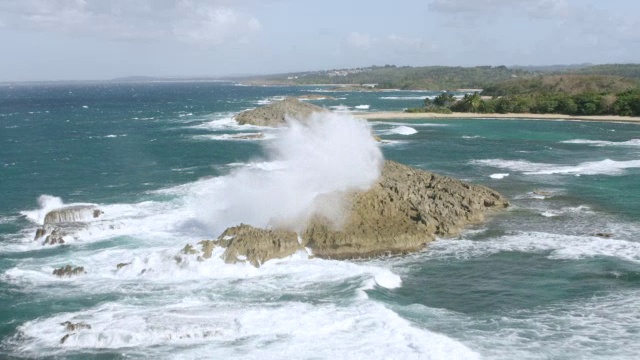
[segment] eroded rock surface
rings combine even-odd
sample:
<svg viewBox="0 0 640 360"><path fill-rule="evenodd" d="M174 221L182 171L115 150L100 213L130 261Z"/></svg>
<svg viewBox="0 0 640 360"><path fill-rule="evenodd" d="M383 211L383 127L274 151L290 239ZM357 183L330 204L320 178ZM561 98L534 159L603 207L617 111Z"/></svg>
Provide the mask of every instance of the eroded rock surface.
<svg viewBox="0 0 640 360"><path fill-rule="evenodd" d="M252 110L242 112L236 116L235 120L241 125L249 125L275 127L286 125L286 115L302 121L308 118L315 112L324 112L328 110L318 106L304 102L292 97L288 97L283 100Z"/></svg>
<svg viewBox="0 0 640 360"><path fill-rule="evenodd" d="M222 258L229 263L245 260L257 266L270 259L287 257L306 247L311 249L315 257L337 259L347 259L413 252L419 250L436 237L446 237L456 235L467 225L483 221L486 212L502 209L508 206L508 201L498 193L484 186L471 184L449 177L435 174L390 161L386 161L380 179L367 191L348 194L349 203L342 226L337 228L327 220L319 217L314 218L300 235L287 229L266 230L245 225L229 228L216 240L201 243L209 258L215 245L226 248Z"/></svg>

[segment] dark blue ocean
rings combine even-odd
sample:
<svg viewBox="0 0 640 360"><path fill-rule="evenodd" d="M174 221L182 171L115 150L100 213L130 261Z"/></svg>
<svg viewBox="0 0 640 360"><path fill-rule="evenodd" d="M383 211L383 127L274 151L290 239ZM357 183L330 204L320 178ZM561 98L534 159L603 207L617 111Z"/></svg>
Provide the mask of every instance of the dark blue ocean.
<svg viewBox="0 0 640 360"><path fill-rule="evenodd" d="M207 261L175 261L185 244L217 237L230 220L251 222L288 209L307 195L292 185L291 196L279 192L300 176L274 149L303 149L311 164L299 163L310 189L337 181L325 163L314 168L315 150L336 163L357 157L361 140L350 130L368 125L347 115L418 107L429 92L338 92L316 87L259 87L213 82L160 82L156 83L38 84L0 85L0 358L113 359L145 358L188 359L196 358L405 359L636 359L640 351L640 125L620 123L528 120L381 120L368 123L382 141L378 145L385 158L488 186L508 196L512 206L455 238L437 240L422 252L404 256L355 261L333 261L309 258L302 254L266 263L258 269L246 264L230 265L215 257ZM281 98L311 93L327 94L327 99L309 101L337 111L347 125L320 129L334 144L274 129L237 126L232 116ZM33 238L47 211L70 204L94 204L105 213L67 237L64 245L45 245ZM86 268L86 274L69 278L55 277L53 269L69 264ZM88 323L92 328L70 332L61 324L67 321ZM236 135L260 133L263 137L245 141ZM244 171L262 174L254 179L235 175ZM273 179L285 179L282 188L271 190Z"/></svg>

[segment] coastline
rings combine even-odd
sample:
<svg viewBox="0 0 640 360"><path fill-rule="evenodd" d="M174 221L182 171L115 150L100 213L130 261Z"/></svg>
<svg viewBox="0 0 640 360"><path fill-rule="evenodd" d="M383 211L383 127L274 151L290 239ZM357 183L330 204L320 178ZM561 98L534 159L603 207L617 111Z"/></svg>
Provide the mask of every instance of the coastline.
<svg viewBox="0 0 640 360"><path fill-rule="evenodd" d="M407 113L406 112L382 112L356 113L352 114L357 118L369 120L396 119L491 119L502 119L507 120L511 119L538 120L572 120L583 121L606 122L616 122L635 123L640 124L640 117L606 115L596 116L577 116L558 114L543 114L521 113L509 113L505 114L495 113L455 113L449 114L427 113Z"/></svg>

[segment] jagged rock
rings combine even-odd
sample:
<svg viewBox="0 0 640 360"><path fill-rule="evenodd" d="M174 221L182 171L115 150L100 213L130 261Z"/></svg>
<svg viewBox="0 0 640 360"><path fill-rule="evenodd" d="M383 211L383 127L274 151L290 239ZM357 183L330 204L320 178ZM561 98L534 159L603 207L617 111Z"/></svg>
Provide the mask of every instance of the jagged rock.
<svg viewBox="0 0 640 360"><path fill-rule="evenodd" d="M86 329L91 329L90 325L83 322L73 323L69 321L67 321L63 323L60 324L65 327L65 330L69 332L74 331L76 331Z"/></svg>
<svg viewBox="0 0 640 360"><path fill-rule="evenodd" d="M53 270L53 274L59 277L66 277L64 276L70 277L74 275L85 274L86 274L86 272L83 267L76 267L74 268L70 265L66 265L66 266Z"/></svg>
<svg viewBox="0 0 640 360"><path fill-rule="evenodd" d="M38 228L35 235L34 240L37 240L41 238L46 235L47 231L43 226L42 228Z"/></svg>
<svg viewBox="0 0 640 360"><path fill-rule="evenodd" d="M204 240L199 243L201 246L203 255L201 256L203 259L207 259L211 258L213 250L217 245L218 247L218 242L214 240Z"/></svg>
<svg viewBox="0 0 640 360"><path fill-rule="evenodd" d="M483 186L469 184L453 178L435 174L390 161L385 161L380 180L367 191L353 194L350 200L351 205L345 223L340 230L334 230L328 221L317 218L311 222L302 236L317 257L343 259L412 252L420 249L427 243L437 237L448 237L459 233L465 225L482 221L486 210L505 208L509 204L500 194Z"/></svg>
<svg viewBox="0 0 640 360"><path fill-rule="evenodd" d="M197 250L190 244L186 244L184 248L183 248L181 252L186 255L192 254L196 254L197 252Z"/></svg>
<svg viewBox="0 0 640 360"><path fill-rule="evenodd" d="M324 112L329 110L308 103L302 102L292 97L288 97L283 100L252 110L242 112L236 116L235 120L241 125L250 125L276 127L286 125L286 116L290 116L302 121L308 118L312 113L319 112Z"/></svg>
<svg viewBox="0 0 640 360"><path fill-rule="evenodd" d="M226 247L226 249L222 256L223 260L227 263L235 263L239 261L246 260L250 262L254 266L258 267L265 261L276 258L283 258L291 255L300 249L301 244L298 241L298 237L296 233L292 231L282 230L270 230L255 228L248 225L240 224L242 225L227 229L220 237L218 242Z"/></svg>
<svg viewBox="0 0 640 360"><path fill-rule="evenodd" d="M93 205L75 205L60 208L51 211L46 214L44 220L44 225L65 223L84 222L93 218L97 218L104 213Z"/></svg>
<svg viewBox="0 0 640 360"><path fill-rule="evenodd" d="M51 234L46 237L44 242L43 245L47 245L47 244L51 245L60 244L64 244L65 242L63 238L65 236L59 228L55 228L51 233Z"/></svg>
<svg viewBox="0 0 640 360"><path fill-rule="evenodd" d="M315 256L323 258L346 259L376 256L387 254L400 254L419 250L436 237L446 237L458 234L466 225L483 221L485 212L506 208L509 202L495 191L480 185L469 184L453 178L435 174L390 161L386 161L380 178L368 191L350 193L344 224L338 228L327 219L316 217L309 223L299 238L295 232L286 230L266 230L243 225L227 229L215 243L226 248L222 258L227 262L233 263L244 257L256 267L269 259L286 257L305 247L309 247Z"/></svg>
<svg viewBox="0 0 640 360"><path fill-rule="evenodd" d="M67 334L63 336L60 341L60 344L64 344L72 334Z"/></svg>
<svg viewBox="0 0 640 360"><path fill-rule="evenodd" d="M127 263L118 263L116 266L116 267L118 270L126 266L131 265L131 262Z"/></svg>

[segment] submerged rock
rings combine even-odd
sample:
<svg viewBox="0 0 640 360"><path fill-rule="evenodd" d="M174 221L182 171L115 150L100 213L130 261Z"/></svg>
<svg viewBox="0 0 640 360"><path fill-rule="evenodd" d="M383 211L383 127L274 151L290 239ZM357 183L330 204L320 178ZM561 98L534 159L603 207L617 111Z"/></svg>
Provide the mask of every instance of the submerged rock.
<svg viewBox="0 0 640 360"><path fill-rule="evenodd" d="M70 265L66 265L66 266L56 269L53 271L53 275L55 275L59 277L70 277L74 275L86 274L86 272L83 267L76 267L74 268Z"/></svg>
<svg viewBox="0 0 640 360"><path fill-rule="evenodd" d="M292 97L288 97L283 100L252 110L242 112L236 116L235 120L241 125L250 125L274 127L282 126L286 124L286 116L290 116L299 120L304 120L316 112L326 112L327 110L321 107L311 104L299 101L298 99Z"/></svg>
<svg viewBox="0 0 640 360"><path fill-rule="evenodd" d="M346 209L344 223L338 228L328 220L320 217L314 218L300 235L287 229L266 230L243 225L227 229L213 244L227 248L221 258L230 263L245 260L258 267L267 260L287 257L308 246L316 257L336 259L347 259L377 256L387 254L399 254L417 251L437 237L446 237L456 235L467 225L483 221L485 212L506 208L509 202L498 193L484 186L469 184L453 178L435 174L390 161L386 161L380 179L367 191L347 194L349 205Z"/></svg>
<svg viewBox="0 0 640 360"><path fill-rule="evenodd" d="M231 139L240 140L251 140L262 139L264 138L264 134L262 133L256 133L252 134L240 134L231 136Z"/></svg>
<svg viewBox="0 0 640 360"><path fill-rule="evenodd" d="M117 270L119 270L126 266L131 265L131 262L127 262L129 263L118 263L116 266Z"/></svg>
<svg viewBox="0 0 640 360"><path fill-rule="evenodd" d="M73 323L69 321L60 324L64 326L66 331L70 332L72 331L76 331L86 329L91 329L90 325L83 322Z"/></svg>
<svg viewBox="0 0 640 360"><path fill-rule="evenodd" d="M60 344L64 344L72 335L75 335L75 331L78 331L87 329L91 329L91 325L81 322L77 323L73 323L69 321L64 322L60 324L60 325L64 326L66 331L68 332L72 332L74 333L69 333L63 336L60 341Z"/></svg>

